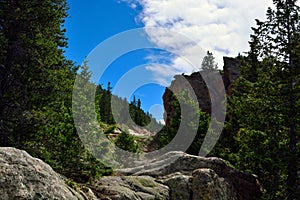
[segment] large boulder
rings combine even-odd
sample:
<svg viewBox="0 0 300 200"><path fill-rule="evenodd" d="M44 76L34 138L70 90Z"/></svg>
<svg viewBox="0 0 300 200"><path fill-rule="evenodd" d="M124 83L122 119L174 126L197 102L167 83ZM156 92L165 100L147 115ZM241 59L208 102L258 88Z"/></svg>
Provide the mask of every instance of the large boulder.
<svg viewBox="0 0 300 200"><path fill-rule="evenodd" d="M65 184L65 180L58 174L47 164L43 162L39 159L31 157L29 154L24 151L13 148L1 147L0 150L0 200L21 199L62 199L69 200L84 199L82 195L79 194Z"/></svg>
<svg viewBox="0 0 300 200"><path fill-rule="evenodd" d="M175 173L174 173L161 178L160 179L161 182L166 185L170 188L170 199L190 199L191 195L191 190L192 176L185 175L179 172Z"/></svg>
<svg viewBox="0 0 300 200"><path fill-rule="evenodd" d="M132 168L124 169L120 169L117 171L119 175L148 176L154 177L157 181L167 185L170 189L170 196L176 200L187 198L192 200L203 199L214 199L227 200L231 199L250 200L258 198L262 195L262 188L258 181L256 176L241 172L227 165L225 161L219 158L213 158L215 157L208 158L190 155L182 152L171 152L151 161L147 160L144 165Z"/></svg>
<svg viewBox="0 0 300 200"><path fill-rule="evenodd" d="M92 186L94 193L99 199L122 200L162 200L169 199L169 188L163 184L159 183L153 178L149 176L107 176L95 182L94 186Z"/></svg>
<svg viewBox="0 0 300 200"><path fill-rule="evenodd" d="M224 178L220 177L214 170L210 169L198 169L194 171L193 170L192 178L193 176L192 187L192 199L204 199L225 200L235 200L239 199L237 191L234 187L230 182ZM241 198L246 199L246 198L240 196ZM248 200L250 198L248 197L247 197Z"/></svg>

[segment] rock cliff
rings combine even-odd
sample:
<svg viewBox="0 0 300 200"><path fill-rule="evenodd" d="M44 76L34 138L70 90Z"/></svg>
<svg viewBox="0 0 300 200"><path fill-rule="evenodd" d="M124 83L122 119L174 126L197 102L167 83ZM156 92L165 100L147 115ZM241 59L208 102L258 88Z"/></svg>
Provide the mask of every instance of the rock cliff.
<svg viewBox="0 0 300 200"><path fill-rule="evenodd" d="M221 74L224 85L214 85L214 94L210 94L207 87L206 83L202 76L199 72L192 73L191 75L176 75L170 86L166 89L163 98L164 105L165 111L165 119L167 126L170 120L174 113L171 107L172 95L180 92L184 89L188 88L189 83L194 91L202 111L209 113L211 112L211 98L214 98L215 93L216 94L220 94L221 90L225 86L226 93L229 95L231 94L231 86L234 80L236 80L240 75L239 65L239 61L234 58L224 57L223 60L224 62L223 71L221 71ZM218 84L220 83L215 83Z"/></svg>
<svg viewBox="0 0 300 200"><path fill-rule="evenodd" d="M182 152L170 152L156 159L147 161L147 163L141 163L138 167L117 170L115 176L107 176L95 181L93 184L87 184L81 185L81 189L74 190L67 186L64 178L52 170L50 166L44 163L40 160L32 157L24 151L19 150L12 148L0 148L0 200L21 199L89 199L94 200L98 199L109 200L171 200L250 200L261 197L261 189L256 177L252 175L240 172L237 170L228 166L222 159L216 158L206 158L188 155Z"/></svg>

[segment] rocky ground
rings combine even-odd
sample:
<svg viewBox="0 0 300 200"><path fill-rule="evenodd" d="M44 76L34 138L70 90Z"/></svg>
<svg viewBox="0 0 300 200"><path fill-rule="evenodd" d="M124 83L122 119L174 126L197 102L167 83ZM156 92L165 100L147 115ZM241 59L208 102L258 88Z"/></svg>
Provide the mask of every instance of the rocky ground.
<svg viewBox="0 0 300 200"><path fill-rule="evenodd" d="M74 188L69 187L66 179L52 170L51 167L40 160L32 157L24 151L13 148L0 148L0 199L6 200L15 199L96 199L116 200L118 199L139 200L155 200L159 199L184 200L240 200L248 200L255 199L261 196L261 188L255 175L246 174L228 166L223 159L215 158L206 158L193 156L180 152L170 152L156 159L147 161L147 163L140 163L137 167L117 170L114 176L107 176L95 181L93 184L80 185Z"/></svg>

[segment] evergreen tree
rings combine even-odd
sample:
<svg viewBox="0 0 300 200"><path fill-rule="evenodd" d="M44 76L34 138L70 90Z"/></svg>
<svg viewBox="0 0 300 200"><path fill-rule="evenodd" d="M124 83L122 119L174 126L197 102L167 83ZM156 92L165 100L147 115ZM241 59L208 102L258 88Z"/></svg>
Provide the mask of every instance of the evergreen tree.
<svg viewBox="0 0 300 200"><path fill-rule="evenodd" d="M67 46L63 28L64 19L67 15L66 11L67 9L66 1L62 0L50 1L37 1L39 0L27 1L4 0L0 2L0 34L1 38L0 83L0 133L2 140L2 145L12 145L22 148L24 139L29 137L35 122L33 111L41 108L49 103L47 101L53 98L53 92L57 87L59 76L64 69L70 66L64 58L62 48Z"/></svg>
<svg viewBox="0 0 300 200"><path fill-rule="evenodd" d="M93 107L97 108L92 99L95 89L102 89L99 87L97 88L95 84L91 83L90 79L92 75L86 61L81 68L81 72L77 75L76 79L76 83L74 86L72 97L72 110L73 116L76 121L77 125L76 129L80 134L80 138L84 143L85 147L87 147L89 151L87 151L83 146L81 142L77 154L77 171L71 173L81 176L79 178L83 177L87 180L91 180L96 177L98 177L107 173L110 173L110 169L108 168L102 163L93 156L94 155L104 154L108 155L109 151L107 142L102 140L102 131L98 129L98 123L90 123L95 120L95 116L99 120L99 113L96 109L96 116ZM72 152L76 146L68 149ZM95 101L98 102L98 98L97 95ZM69 169L74 171L74 168ZM99 90L95 93L98 94ZM76 135L79 140L77 133Z"/></svg>
<svg viewBox="0 0 300 200"><path fill-rule="evenodd" d="M218 67L215 61L215 58L211 52L207 51L207 55L204 57L201 65L201 69L204 70L209 70L214 69L214 70L218 69Z"/></svg>
<svg viewBox="0 0 300 200"><path fill-rule="evenodd" d="M286 134L288 135L287 168L287 190L286 199L294 199L297 197L296 193L298 189L297 186L298 171L299 164L297 146L299 134L299 127L297 122L299 119L299 115L297 101L299 98L299 92L297 84L297 81L300 77L300 66L299 62L300 58L300 50L299 46L300 42L300 19L299 15L300 9L295 0L273 0L276 7L275 11L269 8L267 12L267 21L262 23L258 21L259 28L254 29L254 35L258 37L259 43L257 47L260 51L260 56L269 60L271 65L275 72L273 79L278 80L282 87L277 91L282 101L282 113L285 117L285 125L288 130Z"/></svg>
<svg viewBox="0 0 300 200"><path fill-rule="evenodd" d="M198 107L199 105L197 104L195 99L193 99L188 90L184 90L179 93L175 95L172 95L171 100L171 105L173 112L172 116L169 120L169 124L162 129L154 138L154 142L158 143L160 148L161 148L169 144L176 135L180 131L184 133L186 138L194 138L191 144L186 152L193 155L198 155L208 129L209 121L209 116ZM195 120L200 116L199 124L195 124ZM192 133L197 133L193 137Z"/></svg>
<svg viewBox="0 0 300 200"><path fill-rule="evenodd" d="M260 73L256 82L252 83L242 77L235 83L234 94L228 101L228 114L229 120L226 125L226 135L220 140L227 140L227 144L223 145L223 148L228 149L224 158L231 161L236 167L244 171L258 175L265 189L265 199L279 199L283 198L285 189L284 174L286 144L288 139L285 133L286 129L284 122L284 118L282 114L281 100L277 95L278 89L278 84L269 76L264 75ZM229 141L229 138L234 139Z"/></svg>
<svg viewBox="0 0 300 200"><path fill-rule="evenodd" d="M246 66L248 74L244 74L236 84L233 97L229 101L229 113L231 120L227 126L238 133L234 138L237 144L230 148L233 153L229 159L233 159L236 165L241 168L257 174L262 181L266 190L265 199L296 199L299 195L298 189L299 183L298 175L299 167L299 128L299 100L300 94L298 81L300 77L300 68L299 64L300 56L300 39L299 35L300 31L299 8L296 4L296 0L274 0L275 10L269 8L267 12L267 20L263 22L256 20L257 24L257 28L252 28L254 33L251 37L249 58L251 62Z"/></svg>
<svg viewBox="0 0 300 200"><path fill-rule="evenodd" d="M102 90L101 99L99 102L100 106L100 114L102 121L109 124L113 124L115 123L114 120L112 113L112 108L111 110L112 102L112 97L111 88L112 90L111 84L109 81L107 84L107 88L106 90Z"/></svg>
<svg viewBox="0 0 300 200"><path fill-rule="evenodd" d="M0 5L0 127L0 146L11 146L24 149L32 155L40 158L48 163L57 171L69 177L93 176L103 169L102 165L93 158L83 147L75 129L72 113L72 91L77 69L72 62L65 59L62 49L67 45L63 27L64 19L67 15L67 4L65 0L26 0L22 1L12 0L1 0ZM88 79L88 71L83 71L86 77Z"/></svg>
<svg viewBox="0 0 300 200"><path fill-rule="evenodd" d="M123 132L119 134L115 141L115 144L120 148L124 150L130 151L131 152L138 153L139 151L139 146L136 142L133 135L130 135L126 129L125 131L121 131Z"/></svg>

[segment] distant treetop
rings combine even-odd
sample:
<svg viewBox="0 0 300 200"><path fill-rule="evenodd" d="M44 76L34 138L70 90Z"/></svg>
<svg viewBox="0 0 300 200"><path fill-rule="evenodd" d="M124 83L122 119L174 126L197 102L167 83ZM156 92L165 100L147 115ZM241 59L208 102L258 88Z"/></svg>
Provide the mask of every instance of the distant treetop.
<svg viewBox="0 0 300 200"><path fill-rule="evenodd" d="M215 62L215 58L212 53L212 52L207 51L207 55L204 57L201 65L201 69L203 70L218 69L217 63Z"/></svg>

